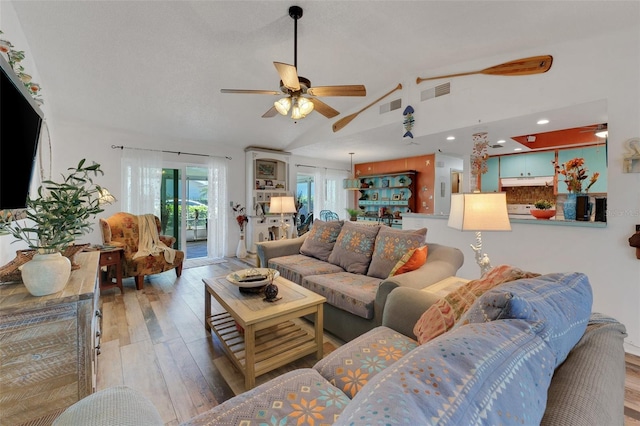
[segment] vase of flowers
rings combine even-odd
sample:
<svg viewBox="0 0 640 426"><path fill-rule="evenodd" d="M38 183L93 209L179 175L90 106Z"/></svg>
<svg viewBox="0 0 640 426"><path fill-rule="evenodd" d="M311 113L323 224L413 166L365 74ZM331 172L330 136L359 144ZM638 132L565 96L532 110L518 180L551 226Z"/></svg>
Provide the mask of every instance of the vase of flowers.
<svg viewBox="0 0 640 426"><path fill-rule="evenodd" d="M574 158L561 165L554 161L555 168L559 178L562 176L569 192L563 206L563 212L565 220L587 220L590 215L590 204L588 200L588 191L599 178L599 172L594 172L590 178L588 176L584 158ZM584 188L583 194L583 181L588 179L588 183ZM577 206L581 207L580 212L576 211ZM586 197L582 199L578 203L578 197Z"/></svg>
<svg viewBox="0 0 640 426"><path fill-rule="evenodd" d="M245 207L241 206L240 204L236 204L236 205L232 207L236 215L236 220L240 228L240 237L236 251L236 257L240 259L246 258L247 254L246 243L244 237L245 236L244 232L245 224L248 220Z"/></svg>

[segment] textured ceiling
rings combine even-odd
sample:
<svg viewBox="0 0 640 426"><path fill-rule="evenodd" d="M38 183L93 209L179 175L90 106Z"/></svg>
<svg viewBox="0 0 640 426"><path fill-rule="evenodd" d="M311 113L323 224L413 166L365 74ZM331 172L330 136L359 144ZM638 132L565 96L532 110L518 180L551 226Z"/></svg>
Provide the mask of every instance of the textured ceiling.
<svg viewBox="0 0 640 426"><path fill-rule="evenodd" d="M401 81L409 81L432 70L498 55L520 58L519 52L559 42L587 37L637 24L633 2L527 1L494 2L484 1L337 1L257 1L22 1L12 2L38 68L49 107L55 119L88 123L101 127L176 140L191 140L207 146L214 144L255 145L292 150L297 154L329 159L353 149L368 153L356 159L362 161L399 156L388 151L390 133L379 130L324 142L319 146L300 142L304 134L362 108ZM279 90L279 79L272 61L293 63L293 21L287 14L291 4L302 6L305 14L298 22L298 71L315 85L365 84L369 94L364 98L334 97L321 99L344 114L330 121L316 112L297 123L284 117L260 118L277 97L265 95L221 95L220 88ZM406 155L413 155L415 147L407 146Z"/></svg>

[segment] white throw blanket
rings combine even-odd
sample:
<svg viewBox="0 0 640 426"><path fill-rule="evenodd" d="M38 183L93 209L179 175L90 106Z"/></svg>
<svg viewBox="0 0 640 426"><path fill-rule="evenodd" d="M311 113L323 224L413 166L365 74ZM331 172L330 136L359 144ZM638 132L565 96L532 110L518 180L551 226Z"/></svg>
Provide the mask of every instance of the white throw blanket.
<svg viewBox="0 0 640 426"><path fill-rule="evenodd" d="M152 255L156 255L163 251L166 262L173 263L176 255L175 250L166 246L159 238L154 214L138 215L139 237L138 252L134 254L133 259L140 257Z"/></svg>

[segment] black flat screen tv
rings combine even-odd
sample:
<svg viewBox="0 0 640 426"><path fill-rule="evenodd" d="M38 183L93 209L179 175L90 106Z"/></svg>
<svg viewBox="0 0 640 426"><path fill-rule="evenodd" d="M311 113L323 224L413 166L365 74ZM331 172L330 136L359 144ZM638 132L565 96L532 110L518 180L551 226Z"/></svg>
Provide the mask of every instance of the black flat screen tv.
<svg viewBox="0 0 640 426"><path fill-rule="evenodd" d="M25 208L36 162L36 156L43 118L42 112L22 82L13 71L4 57L0 55L0 202L0 210Z"/></svg>

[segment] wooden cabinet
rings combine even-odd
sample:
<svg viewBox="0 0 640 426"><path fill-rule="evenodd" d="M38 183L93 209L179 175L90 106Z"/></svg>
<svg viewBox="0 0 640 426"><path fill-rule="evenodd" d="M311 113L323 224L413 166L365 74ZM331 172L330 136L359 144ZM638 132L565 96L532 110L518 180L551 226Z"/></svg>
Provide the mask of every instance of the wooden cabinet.
<svg viewBox="0 0 640 426"><path fill-rule="evenodd" d="M281 151L250 147L245 150L245 155L247 179L247 199L246 206L248 218L246 237L248 252L256 253L256 243L281 238L280 214L269 214L269 205L272 197L285 196L291 196L289 177L289 167L290 153ZM293 214L284 215L284 222L289 225L287 237L291 237L294 229Z"/></svg>
<svg viewBox="0 0 640 426"><path fill-rule="evenodd" d="M73 272L65 288L60 293L39 297L31 296L22 283L0 285L0 425L13 425L51 416L95 391L95 378L100 327L98 303L99 299L98 267L100 253L95 251L76 254L76 262L82 266Z"/></svg>
<svg viewBox="0 0 640 426"><path fill-rule="evenodd" d="M381 213L394 215L395 219L400 219L403 213L412 212L416 212L416 181L417 173L414 171L407 171L398 173L379 175L360 176L361 183L360 196L358 202L359 208L364 211L365 218L376 218L382 215ZM401 222L396 220L396 225L401 228Z"/></svg>
<svg viewBox="0 0 640 426"><path fill-rule="evenodd" d="M607 193L607 157L606 146L590 146L590 147L567 149L558 150L558 163L563 164L572 159L577 158L584 158L587 171L588 178L583 181L583 192L586 187L593 173L597 172L600 174L598 179L594 185L589 189L589 193ZM564 194L568 193L567 186L563 180L563 176L558 176L558 193Z"/></svg>
<svg viewBox="0 0 640 426"><path fill-rule="evenodd" d="M500 178L530 177L551 176L555 174L553 163L555 156L554 151L540 152L500 156Z"/></svg>
<svg viewBox="0 0 640 426"><path fill-rule="evenodd" d="M500 168L500 162L499 157L491 157L487 159L487 173L483 174L481 178L481 192L498 192L499 188Z"/></svg>

